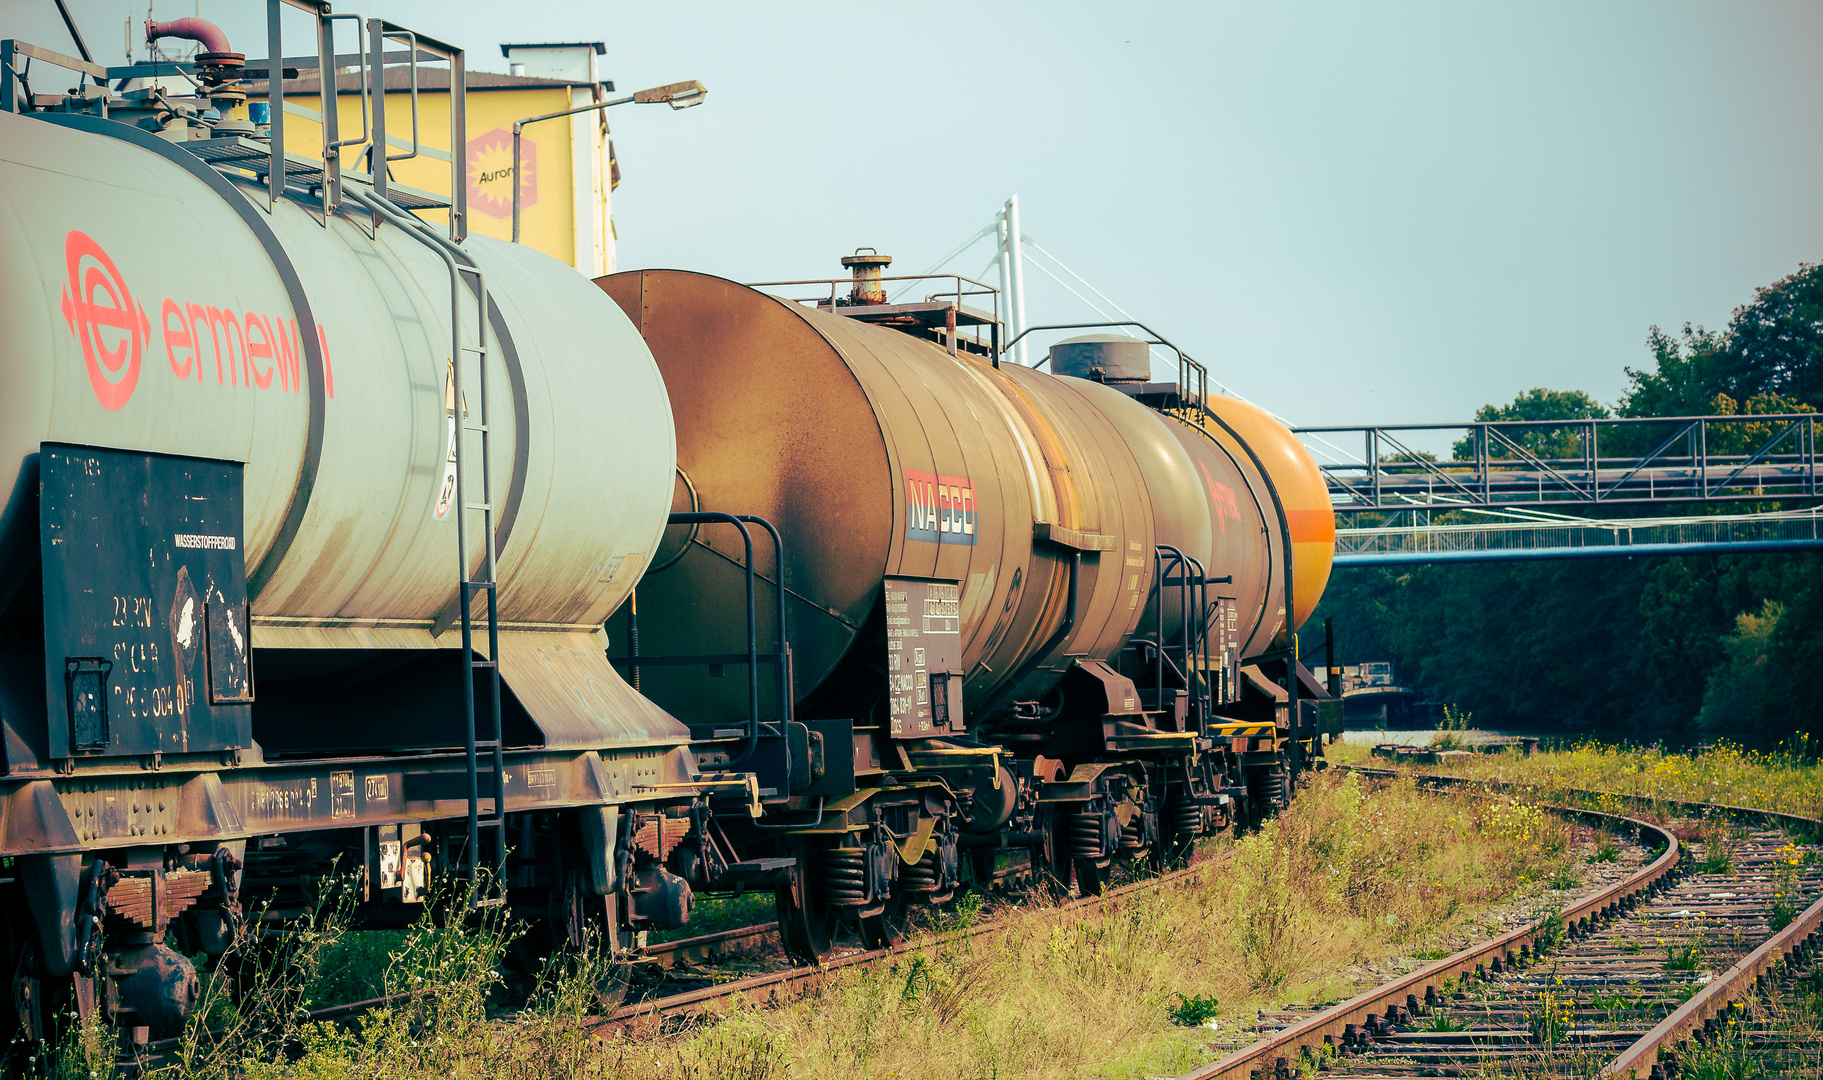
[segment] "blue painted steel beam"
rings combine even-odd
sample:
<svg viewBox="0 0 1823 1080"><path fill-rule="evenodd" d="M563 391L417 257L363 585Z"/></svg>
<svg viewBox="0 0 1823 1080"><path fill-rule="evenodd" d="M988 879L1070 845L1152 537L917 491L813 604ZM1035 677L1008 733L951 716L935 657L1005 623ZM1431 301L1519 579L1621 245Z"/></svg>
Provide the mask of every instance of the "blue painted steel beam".
<svg viewBox="0 0 1823 1080"><path fill-rule="evenodd" d="M1823 551L1823 539L1806 539L1668 544L1609 545L1556 548L1338 554L1333 561L1336 568L1476 562L1530 561L1600 558L1623 558L1726 553L1784 553L1802 551Z"/></svg>

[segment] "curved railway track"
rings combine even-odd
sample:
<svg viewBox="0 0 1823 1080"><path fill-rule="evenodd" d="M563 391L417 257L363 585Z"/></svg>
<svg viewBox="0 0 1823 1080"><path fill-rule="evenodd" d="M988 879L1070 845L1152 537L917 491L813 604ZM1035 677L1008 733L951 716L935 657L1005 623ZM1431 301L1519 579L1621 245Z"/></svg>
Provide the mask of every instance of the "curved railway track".
<svg viewBox="0 0 1823 1080"><path fill-rule="evenodd" d="M1552 809L1629 833L1661 853L1638 872L1573 904L1556 918L1535 922L1412 972L1296 1022L1181 1079L1186 1080L1282 1080L1308 1066L1350 1078L1481 1075L1550 1076L1563 1074L1676 1078L1681 1064L1705 1055L1731 1054L1768 1075L1816 1075L1823 1066L1823 1049L1811 1035L1794 1035L1779 1022L1797 1006L1800 986L1813 995L1823 983L1817 955L1823 945L1823 882L1813 846L1794 844L1790 832L1812 841L1823 835L1823 822L1784 813L1660 800L1646 804L1656 811L1688 816L1721 815L1750 830L1733 843L1727 870L1690 859L1671 830L1646 820L1574 807ZM1380 769L1354 769L1367 776L1410 775L1425 787L1513 792L1512 785ZM1701 972L1705 951L1732 947L1740 958L1724 972L1708 978ZM1775 902L1798 907L1791 893L1813 899L1781 928L1773 924ZM1567 794L1593 799L1608 794L1568 788Z"/></svg>

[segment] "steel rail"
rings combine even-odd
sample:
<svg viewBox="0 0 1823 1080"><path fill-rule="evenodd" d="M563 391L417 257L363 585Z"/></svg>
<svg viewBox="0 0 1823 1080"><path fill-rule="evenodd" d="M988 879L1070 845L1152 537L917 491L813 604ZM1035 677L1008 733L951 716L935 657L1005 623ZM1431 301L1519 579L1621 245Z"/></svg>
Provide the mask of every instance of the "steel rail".
<svg viewBox="0 0 1823 1080"><path fill-rule="evenodd" d="M684 962L697 963L714 959L721 952L747 945L776 935L778 926L775 921L648 945L637 960L666 970ZM996 869L989 886L997 887L1006 881L1031 874L1034 869L1029 864Z"/></svg>
<svg viewBox="0 0 1823 1080"><path fill-rule="evenodd" d="M1601 1077L1638 1077L1642 1071L1655 1078L1663 1074L1658 1064L1661 1052L1695 1033L1754 989L1765 986L1775 969L1782 965L1823 926L1823 897L1808 907L1800 916L1702 989L1601 1070Z"/></svg>
<svg viewBox="0 0 1823 1080"><path fill-rule="evenodd" d="M669 969L681 963L694 963L708 961L724 951L754 943L777 934L777 923L764 923L650 945L645 949L640 959L663 969Z"/></svg>
<svg viewBox="0 0 1823 1080"><path fill-rule="evenodd" d="M1273 1035L1181 1076L1180 1080L1216 1080L1276 1072L1277 1059L1287 1058L1293 1068L1304 1055L1314 1059L1341 1042L1348 1026L1365 1024L1369 1018L1406 1005L1409 996L1425 997L1427 991L1440 991L1444 981L1469 976L1484 977L1489 966L1498 971L1514 960L1530 960L1545 937L1554 932L1549 918L1505 933L1374 988L1279 1031ZM1669 831L1639 819L1570 807L1545 806L1547 810L1578 818L1598 818L1627 825L1644 844L1652 845L1651 833L1666 846L1664 852L1642 870L1581 900L1561 913L1562 928L1579 933L1596 920L1612 918L1635 906L1639 897L1655 890L1678 863L1679 842ZM1344 767L1363 775L1383 777L1406 775L1390 770Z"/></svg>
<svg viewBox="0 0 1823 1080"><path fill-rule="evenodd" d="M1789 924L1715 979L1604 1067L1600 1077L1662 1077L1661 1057L1759 987L1764 987L1775 970L1823 929L1823 898L1818 899ZM1547 791L1598 798L1605 796L1625 800L1636 807L1671 808L1686 816L1701 816L1718 811L1731 819L1823 838L1823 821L1785 812L1714 803L1694 802L1580 788L1513 784L1508 782L1384 769L1346 767L1367 775L1410 776L1422 785L1443 788L1478 786L1490 791L1508 793L1518 790Z"/></svg>
<svg viewBox="0 0 1823 1080"><path fill-rule="evenodd" d="M1539 938L1548 918L1388 982L1178 1079L1201 1080L1262 1072L1290 1054L1315 1053L1317 1045L1338 1043L1347 1023L1362 1023L1372 1014L1406 1002L1406 995L1455 974L1478 970L1491 955L1506 961L1517 942L1521 954ZM1664 1076L1661 1055L1698 1032L1757 987L1763 987L1775 970L1823 930L1823 899L1819 899L1793 921L1711 982L1602 1069L1601 1076ZM1471 777L1340 765L1348 772L1383 779L1406 777L1431 790L1479 789L1494 795L1521 792L1621 799L1631 806L1700 817L1718 812L1737 821L1823 837L1823 821L1802 815L1722 803L1705 803L1545 784L1516 784ZM1650 866L1578 903L1562 914L1566 927L1585 927L1590 919L1618 914L1659 883L1677 863L1677 837L1645 821L1575 806L1545 806L1556 812L1624 821L1665 838L1669 846Z"/></svg>

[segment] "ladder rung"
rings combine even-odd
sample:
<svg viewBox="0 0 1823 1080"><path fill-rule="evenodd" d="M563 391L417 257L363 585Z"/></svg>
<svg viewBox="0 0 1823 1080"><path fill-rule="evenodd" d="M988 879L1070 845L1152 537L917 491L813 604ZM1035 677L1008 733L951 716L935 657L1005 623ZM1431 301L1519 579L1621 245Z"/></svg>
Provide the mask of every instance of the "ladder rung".
<svg viewBox="0 0 1823 1080"><path fill-rule="evenodd" d="M506 897L491 897L493 898L482 899L474 901L472 906L476 909L488 909L504 907L506 903Z"/></svg>
<svg viewBox="0 0 1823 1080"><path fill-rule="evenodd" d="M486 351L485 347L475 346L460 346L462 352L473 353L480 355L485 355Z"/></svg>
<svg viewBox="0 0 1823 1080"><path fill-rule="evenodd" d="M476 425L464 424L464 430L472 432L486 433L490 430L490 426L486 424L474 424Z"/></svg>
<svg viewBox="0 0 1823 1080"><path fill-rule="evenodd" d="M477 739L474 744L477 749L493 749L500 748L503 744L498 740L491 740Z"/></svg>
<svg viewBox="0 0 1823 1080"><path fill-rule="evenodd" d="M491 660L470 660L470 667L477 669L493 669L497 667L497 663Z"/></svg>
<svg viewBox="0 0 1823 1080"><path fill-rule="evenodd" d="M497 588L497 582L490 580L468 580L463 583L471 589L488 590L493 590Z"/></svg>
<svg viewBox="0 0 1823 1080"><path fill-rule="evenodd" d="M474 511L482 511L491 512L493 508L490 503L478 503L474 504L465 504L467 510Z"/></svg>

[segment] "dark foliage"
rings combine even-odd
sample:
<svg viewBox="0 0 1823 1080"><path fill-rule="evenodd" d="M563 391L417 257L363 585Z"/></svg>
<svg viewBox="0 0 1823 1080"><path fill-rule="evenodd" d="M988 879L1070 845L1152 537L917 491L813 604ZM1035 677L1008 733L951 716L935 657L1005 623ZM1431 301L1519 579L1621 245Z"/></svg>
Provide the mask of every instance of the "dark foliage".
<svg viewBox="0 0 1823 1080"><path fill-rule="evenodd" d="M1823 734L1823 556L1799 555L1730 555L1339 570L1316 616L1335 615L1344 662L1393 659L1404 677L1473 712L1479 725L1671 741L1724 735L1751 744L1774 744L1800 731ZM1806 412L1823 392L1823 268L1806 263L1797 273L1758 290L1754 301L1735 312L1725 333L1686 326L1676 339L1653 326L1648 337L1652 369L1627 371L1633 382L1614 414L1629 417ZM1583 392L1537 389L1478 411L1476 419L1540 421L1605 417L1607 409ZM1776 422L1716 426L1709 436L1711 451L1743 453L1777 433ZM1542 457L1581 455L1574 428L1539 427L1522 435L1524 450ZM1657 442L1657 424L1615 438ZM1453 456L1472 457L1475 449L1464 440Z"/></svg>

